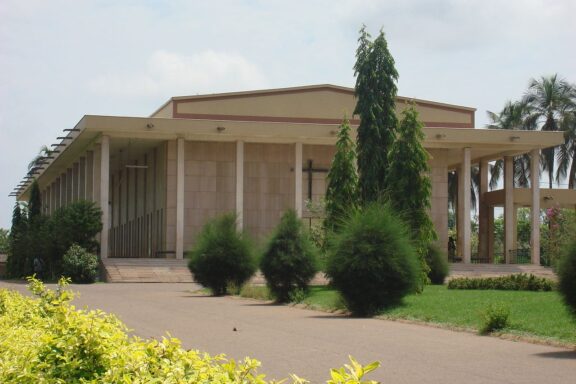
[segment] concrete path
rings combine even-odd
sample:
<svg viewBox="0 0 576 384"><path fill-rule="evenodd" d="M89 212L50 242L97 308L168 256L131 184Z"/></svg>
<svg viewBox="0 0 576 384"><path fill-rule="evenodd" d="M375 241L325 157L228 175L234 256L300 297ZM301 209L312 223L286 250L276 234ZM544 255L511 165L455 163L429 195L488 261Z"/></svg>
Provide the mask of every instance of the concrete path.
<svg viewBox="0 0 576 384"><path fill-rule="evenodd" d="M115 313L142 337L161 337L167 331L182 340L185 347L215 353L226 353L229 357L240 358L247 355L259 359L268 378L283 378L292 372L318 383L328 378L329 369L346 363L349 353L363 363L379 360L383 366L369 377L387 384L402 383L482 384L487 383L559 383L574 384L576 380L576 351L504 340L422 326L379 320L345 318L315 311L265 304L251 300L204 297L193 294L197 284L99 284L88 286L72 286L82 296L75 301L78 307L87 306ZM24 291L25 286L0 282L0 288L9 287Z"/></svg>

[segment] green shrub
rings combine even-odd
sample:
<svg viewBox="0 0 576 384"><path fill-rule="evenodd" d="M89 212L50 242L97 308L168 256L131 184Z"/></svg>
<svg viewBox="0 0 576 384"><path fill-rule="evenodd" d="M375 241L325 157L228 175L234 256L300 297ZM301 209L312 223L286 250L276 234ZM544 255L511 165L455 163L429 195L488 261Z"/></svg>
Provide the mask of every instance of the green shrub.
<svg viewBox="0 0 576 384"><path fill-rule="evenodd" d="M488 306L482 314L482 322L479 329L479 333L485 335L505 328L508 326L509 322L510 311L508 307L500 303L496 303Z"/></svg>
<svg viewBox="0 0 576 384"><path fill-rule="evenodd" d="M78 283L94 283L98 275L99 263L97 256L88 252L83 248L76 244L73 244L64 255L62 261L62 272L64 276L70 277L73 282Z"/></svg>
<svg viewBox="0 0 576 384"><path fill-rule="evenodd" d="M436 244L430 244L428 247L426 262L430 270L428 273L428 277L432 284L437 284L442 285L449 272L449 268L448 264L447 257L442 251Z"/></svg>
<svg viewBox="0 0 576 384"><path fill-rule="evenodd" d="M332 284L341 294L349 310L355 315L368 316L397 303L407 294L416 290L419 280L419 260L411 241L405 224L396 216L388 205L372 204L359 211L353 213L338 233L333 235L330 244L330 250L327 268L327 272Z"/></svg>
<svg viewBox="0 0 576 384"><path fill-rule="evenodd" d="M531 274L516 274L497 277L475 278L468 278L464 277L451 279L448 284L448 289L488 290L511 290L534 291L549 291L554 290L556 286L555 282L549 279L538 277Z"/></svg>
<svg viewBox="0 0 576 384"><path fill-rule="evenodd" d="M297 290L305 291L310 281L318 271L317 262L317 251L308 234L304 229L302 223L294 210L288 210L282 217L265 249L260 262L260 268L267 282L268 287L278 302L288 302L292 294Z"/></svg>
<svg viewBox="0 0 576 384"><path fill-rule="evenodd" d="M558 279L559 277L558 289L563 297L564 301L574 316L576 316L576 240L572 240L564 249L564 251L560 259L558 267Z"/></svg>
<svg viewBox="0 0 576 384"><path fill-rule="evenodd" d="M237 231L236 224L236 216L230 213L215 218L207 222L198 236L196 244L189 253L189 267L195 278L199 283L211 289L213 294L217 296L226 294L228 287L233 286L239 289L252 277L256 270L256 263L250 241L242 234Z"/></svg>
<svg viewBox="0 0 576 384"><path fill-rule="evenodd" d="M68 281L61 279L57 292L48 290L39 280L30 279L30 288L37 298L24 296L15 291L0 289L0 382L24 384L49 383L123 383L127 384L146 383L221 383L266 384L265 376L257 372L260 362L250 358L239 361L229 360L223 355L211 356L196 350L185 350L178 339L144 340L127 334L127 327L114 316L98 310L77 310L69 303L74 295L64 288ZM345 383L356 384L365 383L363 375L379 367L379 362L363 366L351 358L351 364L331 372L330 384ZM302 383L296 377L292 377L292 383Z"/></svg>

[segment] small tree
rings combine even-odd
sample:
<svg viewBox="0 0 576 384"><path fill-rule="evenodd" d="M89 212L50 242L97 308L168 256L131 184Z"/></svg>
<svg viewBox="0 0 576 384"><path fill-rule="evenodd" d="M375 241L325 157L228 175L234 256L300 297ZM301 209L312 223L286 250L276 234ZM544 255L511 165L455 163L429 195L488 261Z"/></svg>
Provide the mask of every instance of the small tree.
<svg viewBox="0 0 576 384"><path fill-rule="evenodd" d="M198 282L211 289L213 294L217 296L226 294L228 287L233 286L239 288L247 282L256 271L256 263L250 242L243 234L238 232L236 228L236 216L230 213L215 218L207 222L198 236L196 243L189 255L189 268Z"/></svg>
<svg viewBox="0 0 576 384"><path fill-rule="evenodd" d="M32 222L33 220L41 215L41 195L39 185L35 178L31 186L30 195L28 203L28 219Z"/></svg>
<svg viewBox="0 0 576 384"><path fill-rule="evenodd" d="M64 276L69 277L76 283L94 283L98 275L98 256L88 252L83 248L74 243L64 255L62 259L62 272Z"/></svg>
<svg viewBox="0 0 576 384"><path fill-rule="evenodd" d="M267 246L260 263L260 268L266 279L268 287L278 302L289 302L292 294L297 290L307 290L308 284L318 271L317 252L309 236L305 231L301 221L294 210L288 210L282 217Z"/></svg>
<svg viewBox="0 0 576 384"><path fill-rule="evenodd" d="M426 263L429 244L438 238L429 214L431 191L431 183L429 175L428 154L421 143L424 139L423 124L419 121L417 112L413 105L401 112L403 117L398 128L398 137L392 146L389 153L389 161L390 165L387 176L387 195L392 205L405 219L410 227L422 267L422 283L428 282L428 276L429 269Z"/></svg>
<svg viewBox="0 0 576 384"><path fill-rule="evenodd" d="M576 317L576 239L574 239L564 247L563 253L559 261L558 268L558 272L559 282L558 289L562 295L565 303L572 314Z"/></svg>
<svg viewBox="0 0 576 384"><path fill-rule="evenodd" d="M397 91L396 84L398 77L393 58L389 51L383 30L372 43L364 25L360 31L359 44L356 53L356 62L354 68L356 77L355 94L357 103L353 114L360 116L357 139L357 157L359 180L358 184L360 199L363 204L376 201L380 198L380 194L384 191L389 159L387 152L394 141L397 122L395 111L395 102Z"/></svg>
<svg viewBox="0 0 576 384"><path fill-rule="evenodd" d="M418 258L413 246L406 226L389 205L372 204L352 214L339 233L335 234L331 241L327 269L327 273L331 280L331 284L340 292L349 310L354 314L362 316L370 316L385 308L398 303L407 294L415 291L419 278L419 269Z"/></svg>
<svg viewBox="0 0 576 384"><path fill-rule="evenodd" d="M17 201L13 210L12 223L9 240L9 250L7 262L7 274L11 277L21 277L26 273L25 268L26 256L25 247L26 243L27 223L26 210L21 208L20 204Z"/></svg>
<svg viewBox="0 0 576 384"><path fill-rule="evenodd" d="M356 155L354 143L350 137L350 127L348 118L345 116L339 130L336 146L336 152L327 177L328 183L325 200L326 202L326 217L324 221L324 227L328 230L337 230L340 226L343 220L357 205L357 194L356 192L358 180L354 163Z"/></svg>
<svg viewBox="0 0 576 384"><path fill-rule="evenodd" d="M10 234L9 230L4 229L0 227L0 254L7 254L9 251L10 246L9 243L9 238Z"/></svg>
<svg viewBox="0 0 576 384"><path fill-rule="evenodd" d="M99 245L96 240L96 236L102 229L101 217L102 213L99 207L92 201L81 200L59 209L52 214L45 225L46 230L50 239L50 251L47 260L48 268L51 273L57 275L60 269L63 255L68 251L73 244L76 244L90 253L97 253L99 249Z"/></svg>

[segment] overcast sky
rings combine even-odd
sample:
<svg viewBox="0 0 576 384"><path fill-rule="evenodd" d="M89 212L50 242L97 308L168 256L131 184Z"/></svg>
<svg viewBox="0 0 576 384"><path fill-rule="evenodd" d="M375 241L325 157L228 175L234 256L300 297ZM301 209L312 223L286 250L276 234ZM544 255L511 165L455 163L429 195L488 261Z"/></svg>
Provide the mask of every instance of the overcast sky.
<svg viewBox="0 0 576 384"><path fill-rule="evenodd" d="M399 95L475 107L477 127L486 124L486 110L499 111L506 101L522 96L530 78L556 73L572 82L576 82L576 1L570 0L477 0L379 0L277 1L111 0L93 1L71 0L0 0L0 186L0 227L9 228L14 198L6 196L26 173L26 166L44 144L53 144L64 128L71 128L86 114L146 116L172 96L328 83L345 86L354 86L353 66L358 30L364 22L373 36L383 27L400 76Z"/></svg>

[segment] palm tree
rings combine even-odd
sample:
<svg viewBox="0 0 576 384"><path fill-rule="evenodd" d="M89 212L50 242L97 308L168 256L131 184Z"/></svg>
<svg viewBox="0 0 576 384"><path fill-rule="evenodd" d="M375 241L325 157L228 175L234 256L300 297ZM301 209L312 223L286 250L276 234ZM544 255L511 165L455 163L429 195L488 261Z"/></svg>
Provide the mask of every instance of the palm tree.
<svg viewBox="0 0 576 384"><path fill-rule="evenodd" d="M557 73L549 77L542 76L539 80L531 79L528 90L523 99L523 103L527 105L528 111L525 121L525 126L534 129L540 128L543 131L557 131L565 127L564 121L570 113L576 109L576 91L575 87L566 81L558 78ZM557 148L549 148L542 151L542 169L548 173L549 188L552 188L554 176L555 160ZM557 173L557 183L561 182Z"/></svg>
<svg viewBox="0 0 576 384"><path fill-rule="evenodd" d="M28 171L30 172L41 163L44 158L50 156L51 152L49 148L45 145L43 145L40 149L38 153L34 158L28 165Z"/></svg>
<svg viewBox="0 0 576 384"><path fill-rule="evenodd" d="M530 110L528 105L522 102L514 102L508 101L500 113L496 113L489 111L486 111L491 122L486 127L492 129L523 130L534 129L534 126L526 124L526 116L528 116ZM528 187L530 178L530 165L531 163L529 154L524 154L514 158L514 185L520 187ZM495 162L491 169L490 187L495 189L503 172L504 162L501 158Z"/></svg>
<svg viewBox="0 0 576 384"><path fill-rule="evenodd" d="M557 180L562 180L568 177L568 189L576 189L576 114L576 110L566 115L562 122L561 130L564 131L565 137L565 143L558 148L557 156L558 166L556 176Z"/></svg>

